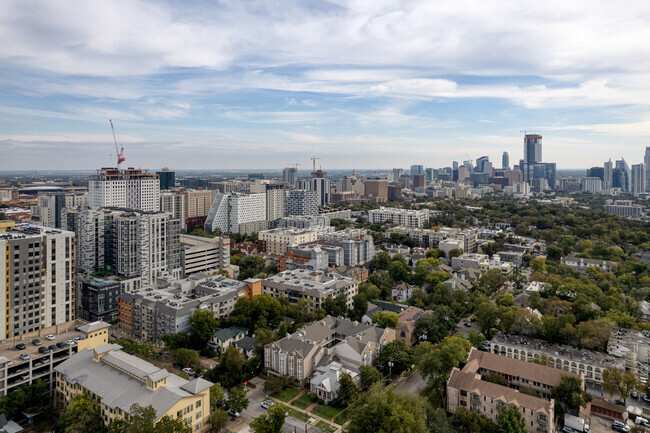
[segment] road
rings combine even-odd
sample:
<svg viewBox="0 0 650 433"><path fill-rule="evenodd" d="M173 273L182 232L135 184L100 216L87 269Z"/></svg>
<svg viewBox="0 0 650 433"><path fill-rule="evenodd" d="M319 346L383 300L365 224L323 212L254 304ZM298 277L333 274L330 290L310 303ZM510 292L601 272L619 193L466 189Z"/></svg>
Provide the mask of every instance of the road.
<svg viewBox="0 0 650 433"><path fill-rule="evenodd" d="M419 394L426 388L426 384L421 376L420 372L418 370L404 381L396 385L396 389L397 393L408 393Z"/></svg>

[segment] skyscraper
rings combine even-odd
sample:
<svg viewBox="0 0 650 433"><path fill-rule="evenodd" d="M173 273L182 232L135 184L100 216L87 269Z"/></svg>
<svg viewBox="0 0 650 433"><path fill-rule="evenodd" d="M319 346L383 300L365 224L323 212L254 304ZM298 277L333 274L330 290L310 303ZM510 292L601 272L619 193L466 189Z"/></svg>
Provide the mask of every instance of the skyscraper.
<svg viewBox="0 0 650 433"><path fill-rule="evenodd" d="M412 165L411 168L411 176L424 174L424 166L422 165Z"/></svg>
<svg viewBox="0 0 650 433"><path fill-rule="evenodd" d="M609 189L612 187L613 181L613 164L611 160L610 158L610 160L605 162L604 164L603 181L603 188L605 189Z"/></svg>
<svg viewBox="0 0 650 433"><path fill-rule="evenodd" d="M480 173L481 173L485 172L484 168L486 163L490 161L488 156L481 156L483 157L479 157L476 161L476 171Z"/></svg>
<svg viewBox="0 0 650 433"><path fill-rule="evenodd" d="M403 169L399 168L394 168L393 171L393 180L394 182L398 182L400 178L403 174Z"/></svg>
<svg viewBox="0 0 650 433"><path fill-rule="evenodd" d="M644 158L644 162L646 170L645 187L645 192L650 192L650 168L649 170L650 164L650 147L646 147Z"/></svg>
<svg viewBox="0 0 650 433"><path fill-rule="evenodd" d="M160 182L160 190L166 190L175 186L175 172L171 172L169 168L165 167L160 172L156 172L159 178Z"/></svg>
<svg viewBox="0 0 650 433"><path fill-rule="evenodd" d="M212 232L218 230L222 233L244 233L248 234L268 228L267 217L267 198L266 193L251 194L231 193L226 194L217 194L207 217L205 225L205 229Z"/></svg>
<svg viewBox="0 0 650 433"><path fill-rule="evenodd" d="M158 211L160 207L160 183L158 175L149 173L148 170L130 168L126 169L112 168L101 168L95 175L91 175L89 181L89 204L90 208L117 207L146 211Z"/></svg>
<svg viewBox="0 0 650 433"><path fill-rule="evenodd" d="M632 165L631 170L631 185L630 192L635 195L638 195L646 192L646 167L644 163Z"/></svg>
<svg viewBox="0 0 650 433"><path fill-rule="evenodd" d="M288 167L283 169L283 182L287 183L293 186L297 181L297 167Z"/></svg>
<svg viewBox="0 0 650 433"><path fill-rule="evenodd" d="M627 192L631 191L631 176L630 169L626 161L622 158L621 160L616 160L615 167L616 169L620 170L620 175L619 173L620 178L618 184L614 186L620 187L622 191Z"/></svg>
<svg viewBox="0 0 650 433"><path fill-rule="evenodd" d="M502 157L502 169L504 170L508 170L510 169L509 162L509 153L504 151Z"/></svg>
<svg viewBox="0 0 650 433"><path fill-rule="evenodd" d="M530 164L538 163L542 162L542 136L535 134L526 134L524 141L524 162Z"/></svg>

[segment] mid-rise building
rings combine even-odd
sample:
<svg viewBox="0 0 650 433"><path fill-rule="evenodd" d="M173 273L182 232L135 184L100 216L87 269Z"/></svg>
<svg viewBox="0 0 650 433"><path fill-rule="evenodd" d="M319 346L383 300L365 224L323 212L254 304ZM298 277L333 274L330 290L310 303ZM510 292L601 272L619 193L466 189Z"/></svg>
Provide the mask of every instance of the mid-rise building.
<svg viewBox="0 0 650 433"><path fill-rule="evenodd" d="M302 245L315 242L318 240L318 232L313 229L278 228L277 228L259 232L259 240L265 244L265 248L268 253L277 254L284 254L289 246L294 245Z"/></svg>
<svg viewBox="0 0 650 433"><path fill-rule="evenodd" d="M265 191L267 198L267 221L272 222L276 222L285 216L286 208L285 201L286 193L284 185L276 184L268 184Z"/></svg>
<svg viewBox="0 0 650 433"><path fill-rule="evenodd" d="M298 178L297 173L298 172L297 167L288 167L283 169L283 182L293 186L296 184Z"/></svg>
<svg viewBox="0 0 650 433"><path fill-rule="evenodd" d="M631 187L630 192L637 196L646 192L646 165L644 163L632 165L631 170Z"/></svg>
<svg viewBox="0 0 650 433"><path fill-rule="evenodd" d="M446 247L443 241L454 240L462 241L461 251L468 253L472 253L477 251L477 231L474 229L462 229L447 227L442 227L438 229L424 229L398 226L386 230L385 234L386 240L390 240L390 234L395 233L404 234L417 243L428 249L437 248L441 249ZM455 248L458 244L453 244Z"/></svg>
<svg viewBox="0 0 650 433"><path fill-rule="evenodd" d="M485 254L471 253L465 253L460 256L452 258L451 264L452 268L456 270L461 269L480 269L480 263L488 260L489 256Z"/></svg>
<svg viewBox="0 0 650 433"><path fill-rule="evenodd" d="M285 255L279 258L277 262L277 268L279 272L287 270L304 269L311 271L323 271L327 269L329 265L329 253L322 248L317 244L312 245L289 247Z"/></svg>
<svg viewBox="0 0 650 433"><path fill-rule="evenodd" d="M286 192L285 205L286 208L285 215L290 216L307 216L318 215L318 208L319 204L317 192L315 191L299 190L291 190Z"/></svg>
<svg viewBox="0 0 650 433"><path fill-rule="evenodd" d="M180 234L181 265L183 270L183 275L187 276L195 273L230 268L230 238L217 236L210 238Z"/></svg>
<svg viewBox="0 0 650 433"><path fill-rule="evenodd" d="M294 303L303 298L312 300L315 308L322 307L322 302L327 298L334 298L340 295L344 295L347 300L347 304L348 308L352 308L352 299L358 292L358 281L335 273L317 272L301 269L297 269L292 271L287 271L281 272L262 281L262 293L278 298L282 297L288 299L289 303Z"/></svg>
<svg viewBox="0 0 650 433"><path fill-rule="evenodd" d="M608 214L613 215L617 215L630 218L641 218L644 213L644 207L640 205L636 205L633 201L625 200L618 200L611 203L605 204L605 210Z"/></svg>
<svg viewBox="0 0 650 433"><path fill-rule="evenodd" d="M182 229L187 229L186 218L186 201L184 196L176 192L166 192L164 191L160 193L160 210L164 212L168 212L172 214L175 219L179 220Z"/></svg>
<svg viewBox="0 0 650 433"><path fill-rule="evenodd" d="M319 227L325 227L330 226L330 218L326 215L314 215L310 216L291 216L282 218L278 221L277 228L292 228L305 229Z"/></svg>
<svg viewBox="0 0 650 433"><path fill-rule="evenodd" d="M70 192L68 193L54 193L40 194L38 197L38 205L31 208L31 215L30 219L33 224L48 227L66 229L66 223L60 219L64 209L76 207L84 208L88 206L88 192Z"/></svg>
<svg viewBox="0 0 650 433"><path fill-rule="evenodd" d="M75 319L75 235L71 232L24 224L19 224L0 233L0 250L4 256L0 263L0 294L4 302L4 308L0 309L0 322L4 324L0 334L0 340L11 338L70 321Z"/></svg>
<svg viewBox="0 0 650 433"><path fill-rule="evenodd" d="M155 173L159 176L160 183L160 189L165 190L170 189L175 187L175 172L171 171L166 167L162 169L163 170Z"/></svg>
<svg viewBox="0 0 650 433"><path fill-rule="evenodd" d="M130 168L126 169L114 168L101 168L95 175L91 175L89 181L89 206L93 208L116 207L145 211L158 211L160 207L160 183L158 175L149 173L148 170Z"/></svg>
<svg viewBox="0 0 650 433"><path fill-rule="evenodd" d="M329 205L330 201L330 181L324 177L318 177L318 171L316 177L311 178L307 179L302 179L298 181L298 189L303 190L316 192L316 198L318 206L325 206ZM287 213L287 215L292 215L291 213ZM320 172L325 176L324 172Z"/></svg>
<svg viewBox="0 0 650 433"><path fill-rule="evenodd" d="M367 179L364 184L365 188L365 196L375 198L377 202L384 202L388 200L388 181L385 179Z"/></svg>
<svg viewBox="0 0 650 433"><path fill-rule="evenodd" d="M55 367L56 375L56 385L55 404L63 410L73 397L80 394L92 395L99 407L103 423L107 425L116 420L128 418L133 405L137 404L143 407L153 406L155 413L154 423L164 418L179 419L191 426L192 432L207 432L210 428L209 420L210 406L210 387L214 384L201 378L196 378L189 381L156 366L135 356L122 351L122 346L115 344L107 344L93 348L85 348Z"/></svg>
<svg viewBox="0 0 650 433"><path fill-rule="evenodd" d="M377 223L382 224L389 221L396 225L421 228L426 220L428 221L429 214L427 209L415 210L416 209L387 208L382 206L378 209L371 210L368 212L370 224Z"/></svg>
<svg viewBox="0 0 650 433"><path fill-rule="evenodd" d="M593 193L600 193L602 189L602 180L598 177L587 177L583 179L583 191Z"/></svg>
<svg viewBox="0 0 650 433"><path fill-rule="evenodd" d="M366 229L353 229L349 228L347 229L330 233L324 233L320 235L324 240L324 246L331 247L340 247L343 251L343 264L347 266L356 266L363 265L371 260L375 255L375 249L373 237L368 235Z"/></svg>
<svg viewBox="0 0 650 433"><path fill-rule="evenodd" d="M614 273L618 264L615 262L606 260L585 258L574 255L569 255L561 258L561 263L583 274L585 274L588 267L595 267L599 269L603 272L607 272Z"/></svg>
<svg viewBox="0 0 650 433"><path fill-rule="evenodd" d="M267 196L263 193L253 194L231 193L225 194L217 194L215 198L209 213L206 219L205 228L210 232L251 234L268 228L267 215Z"/></svg>

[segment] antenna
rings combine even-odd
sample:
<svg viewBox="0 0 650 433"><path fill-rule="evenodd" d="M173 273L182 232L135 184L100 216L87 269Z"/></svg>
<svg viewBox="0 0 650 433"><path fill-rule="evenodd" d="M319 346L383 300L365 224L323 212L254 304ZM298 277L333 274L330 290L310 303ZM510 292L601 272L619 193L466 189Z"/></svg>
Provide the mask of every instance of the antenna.
<svg viewBox="0 0 650 433"><path fill-rule="evenodd" d="M124 148L118 149L118 145L116 139L116 137L113 124L111 119L109 119L109 120L111 127L115 145L116 150L117 162L117 166L118 170L120 168L120 164L125 161L124 152Z"/></svg>

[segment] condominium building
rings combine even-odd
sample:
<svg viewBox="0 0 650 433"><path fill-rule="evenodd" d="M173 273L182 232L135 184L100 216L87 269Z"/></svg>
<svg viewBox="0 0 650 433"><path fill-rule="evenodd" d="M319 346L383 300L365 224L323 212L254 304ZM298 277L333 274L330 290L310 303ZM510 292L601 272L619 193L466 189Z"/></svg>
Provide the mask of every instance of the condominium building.
<svg viewBox="0 0 650 433"><path fill-rule="evenodd" d="M630 200L617 200L612 203L605 204L605 210L607 214L621 216L631 218L641 218L644 214L644 206L634 204L634 202Z"/></svg>
<svg viewBox="0 0 650 433"><path fill-rule="evenodd" d="M376 200L376 202L384 202L388 200L388 181L385 179L367 179L364 184L365 188L365 197L374 197Z"/></svg>
<svg viewBox="0 0 650 433"><path fill-rule="evenodd" d="M87 348L92 348L107 344L109 323L97 322L90 323L79 320L74 320L21 335L19 338L0 342L0 397L4 397L10 392L16 391L18 387L31 384L37 380L42 380L47 386L49 390L53 390L56 384L55 368L80 350ZM43 345L37 346L30 342L39 339ZM19 344L24 344L25 348L21 350L15 347ZM46 344L48 349L46 353L42 353Z"/></svg>
<svg viewBox="0 0 650 433"><path fill-rule="evenodd" d="M381 328L345 319L327 316L323 319L306 326L278 341L268 344L264 348L264 369L271 374L286 377L301 384L305 384L319 366L326 365L337 362L358 373L360 366L365 365L372 365L380 350L387 344L395 339L395 330L388 328Z"/></svg>
<svg viewBox="0 0 650 433"><path fill-rule="evenodd" d="M267 221L274 222L285 216L286 208L285 201L286 193L284 185L277 184L268 184L265 191L267 199Z"/></svg>
<svg viewBox="0 0 650 433"><path fill-rule="evenodd" d="M600 193L602 189L602 180L597 177L587 177L583 179L583 191L593 193Z"/></svg>
<svg viewBox="0 0 650 433"><path fill-rule="evenodd" d="M638 164L632 165L631 169L631 173L630 192L636 196L646 193L646 172L647 168L644 163Z"/></svg>
<svg viewBox="0 0 650 433"><path fill-rule="evenodd" d="M0 262L0 295L5 305L0 311L0 323L4 324L0 334L0 340L18 336L52 326L74 320L75 316L75 235L71 232L26 224L18 224L0 233L0 249L5 257Z"/></svg>
<svg viewBox="0 0 650 433"><path fill-rule="evenodd" d="M286 210L284 215L291 216L305 216L318 215L318 208L319 204L317 192L315 191L301 190L291 190L286 192L285 203Z"/></svg>
<svg viewBox="0 0 650 433"><path fill-rule="evenodd" d="M304 229L316 227L325 227L330 225L330 218L325 215L313 215L309 216L291 216L282 218L278 221L277 228L289 228L291 227L300 229Z"/></svg>
<svg viewBox="0 0 650 433"><path fill-rule="evenodd" d="M417 210L412 209L392 208L381 207L378 209L368 211L369 217L369 222L382 224L389 221L396 225L421 228L426 220L428 221L429 214L427 209Z"/></svg>
<svg viewBox="0 0 650 433"><path fill-rule="evenodd" d="M84 208L88 206L88 192L69 192L67 193L52 193L42 194L38 196L38 205L32 207L30 220L34 224L46 227L66 229L66 226L61 219L63 209L67 208L78 207Z"/></svg>
<svg viewBox="0 0 650 433"><path fill-rule="evenodd" d="M186 203L185 207L186 211L186 218L206 217L208 214L214 200L215 192L214 190L208 190L198 189L194 190L192 189L183 191Z"/></svg>
<svg viewBox="0 0 650 433"><path fill-rule="evenodd" d="M462 250L467 253L472 253L477 251L477 231L474 229L462 229L447 227L442 227L438 229L426 229L407 227L398 227L386 229L385 236L388 241L392 233L404 234L417 243L427 248L438 248L442 249L443 245L441 243L446 240L458 240L462 242Z"/></svg>
<svg viewBox="0 0 650 433"><path fill-rule="evenodd" d="M320 237L324 239L324 246L331 247L338 247L342 248L344 253L343 260L343 264L347 266L356 266L363 265L371 260L375 255L375 249L373 237L367 234L367 229L355 229L350 228L332 233L323 233Z"/></svg>
<svg viewBox="0 0 650 433"><path fill-rule="evenodd" d="M318 237L318 231L311 229L281 228L275 228L277 229L266 230L259 232L259 238L265 245L266 252L274 254L284 254L289 246L294 245L301 245L317 241Z"/></svg>
<svg viewBox="0 0 650 433"><path fill-rule="evenodd" d="M480 269L480 263L481 263L489 259L489 256L485 254L471 253L465 253L460 256L452 258L451 264L452 268L456 270L463 269Z"/></svg>
<svg viewBox="0 0 650 433"><path fill-rule="evenodd" d="M249 234L263 230L268 229L267 214L267 207L266 194L261 193L257 194L229 193L225 194L217 194L207 217L205 225L206 230L213 232L218 231L224 234L229 233L242 233Z"/></svg>
<svg viewBox="0 0 650 433"><path fill-rule="evenodd" d="M99 407L103 423L107 425L115 420L127 418L133 405L137 404L143 407L153 406L155 413L155 423L165 417L182 420L191 426L192 432L207 432L210 428L209 422L211 382L198 378L189 381L156 366L135 356L122 351L122 346L115 344L106 344L101 346L81 350L56 367L56 385L55 404L60 408L65 408L73 397L80 394L89 394Z"/></svg>
<svg viewBox="0 0 650 433"><path fill-rule="evenodd" d="M190 275L195 273L228 268L230 265L230 238L217 236L213 238L209 238L180 234L181 254L181 264L184 276Z"/></svg>
<svg viewBox="0 0 650 433"><path fill-rule="evenodd" d="M561 258L561 263L568 266L572 269L584 274L588 267L595 267L599 269L603 272L608 272L613 273L616 269L618 263L612 261L597 259L593 259L578 257L573 254Z"/></svg>
<svg viewBox="0 0 650 433"><path fill-rule="evenodd" d="M511 405L518 408L525 421L527 431L551 433L555 431L554 421L554 401L550 396L552 388L560 383L562 372L546 366L530 364L526 362L502 357L472 348L467 362L461 371L454 366L447 382L447 411L452 413L461 407L486 416L498 425L498 415L505 406ZM487 375L497 374L507 380L508 387L483 380ZM519 392L523 388L527 388L529 392ZM530 395L536 392L538 396Z"/></svg>
<svg viewBox="0 0 650 433"><path fill-rule="evenodd" d="M358 281L351 278L342 276L336 273L316 272L303 269L298 269L294 270L281 272L262 281L262 293L271 295L273 297L282 297L287 299L291 303L295 303L304 298L313 301L314 307L317 308L322 307L322 302L327 298L334 298L340 295L344 295L347 300L347 304L348 308L352 308L352 299L358 292Z"/></svg>
<svg viewBox="0 0 650 433"><path fill-rule="evenodd" d="M177 192L164 191L160 193L160 210L164 212L168 212L172 214L175 219L179 220L182 229L187 229L186 218L186 210L185 208L186 204L185 197Z"/></svg>
<svg viewBox="0 0 650 433"><path fill-rule="evenodd" d="M316 198L318 206L327 206L330 202L330 181L324 177L314 177L307 179L302 179L298 181L298 189L301 190L312 191L316 193ZM318 171L317 173L323 173L323 176L326 173ZM293 215L288 213L287 215Z"/></svg>
<svg viewBox="0 0 650 433"><path fill-rule="evenodd" d="M277 262L277 270L280 271L299 269L306 269L312 271L323 271L327 269L329 265L329 253L323 249L317 244L311 245L289 247L285 255L279 258Z"/></svg>
<svg viewBox="0 0 650 433"><path fill-rule="evenodd" d="M159 342L164 335L190 331L190 315L197 309L212 311L217 318L228 318L239 298L244 297L250 298L261 293L261 280L250 279L243 282L223 277L200 273L181 280L167 279L158 279L157 286L122 294L118 301L118 329L128 336L146 341Z"/></svg>
<svg viewBox="0 0 650 433"><path fill-rule="evenodd" d="M160 207L160 183L158 175L150 173L146 170L131 168L126 169L112 168L101 168L95 175L91 175L89 181L89 206L93 208L118 207L146 211L158 211Z"/></svg>

